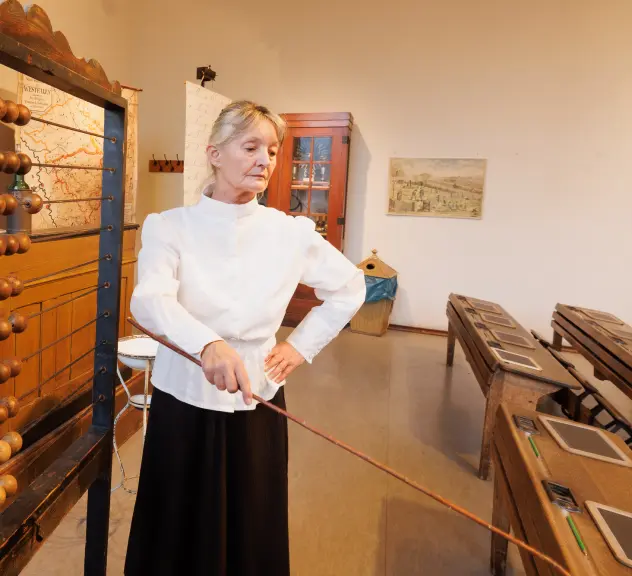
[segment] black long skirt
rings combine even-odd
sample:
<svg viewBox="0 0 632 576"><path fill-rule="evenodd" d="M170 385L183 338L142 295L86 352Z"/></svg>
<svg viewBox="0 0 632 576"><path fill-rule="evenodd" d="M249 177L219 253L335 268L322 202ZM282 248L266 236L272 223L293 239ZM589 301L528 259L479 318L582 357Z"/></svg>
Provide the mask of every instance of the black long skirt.
<svg viewBox="0 0 632 576"><path fill-rule="evenodd" d="M226 413L193 407L154 387L141 466L141 470L125 565L125 576L286 576L290 575L288 524L288 447L286 418L261 405L253 411ZM280 388L272 402L285 410L284 388Z"/></svg>

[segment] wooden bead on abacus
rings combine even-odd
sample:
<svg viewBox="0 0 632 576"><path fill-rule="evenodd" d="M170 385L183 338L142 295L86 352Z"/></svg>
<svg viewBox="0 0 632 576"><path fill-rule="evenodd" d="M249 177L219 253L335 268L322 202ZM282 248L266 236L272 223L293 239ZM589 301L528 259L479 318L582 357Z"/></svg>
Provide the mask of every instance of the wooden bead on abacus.
<svg viewBox="0 0 632 576"><path fill-rule="evenodd" d="M2 281L6 282L10 285L11 289L11 296L17 296L21 294L24 289L24 285L22 281L18 278L14 276L10 276L5 279L0 279L0 290L2 286Z"/></svg>
<svg viewBox="0 0 632 576"><path fill-rule="evenodd" d="M6 235L6 246L5 255L9 256L17 253L19 248L19 244L17 239L15 235L9 235Z"/></svg>
<svg viewBox="0 0 632 576"><path fill-rule="evenodd" d="M0 487L0 506L4 505L8 496L4 488L2 487Z"/></svg>
<svg viewBox="0 0 632 576"><path fill-rule="evenodd" d="M11 454L14 455L20 451L23 444L23 440L21 436L18 432L14 431L9 431L2 437L2 441L8 443L11 449Z"/></svg>
<svg viewBox="0 0 632 576"><path fill-rule="evenodd" d="M8 320L4 318L0 318L0 340L6 340L12 333L12 325Z"/></svg>
<svg viewBox="0 0 632 576"><path fill-rule="evenodd" d="M7 462L11 457L11 447L5 440L0 440L0 464Z"/></svg>
<svg viewBox="0 0 632 576"><path fill-rule="evenodd" d="M15 377L19 375L21 371L22 367L22 362L19 358L15 357L11 357L3 360L2 364L8 367L10 371L10 377Z"/></svg>
<svg viewBox="0 0 632 576"><path fill-rule="evenodd" d="M6 103L4 99L0 98L0 119L3 118L6 113L7 108Z"/></svg>
<svg viewBox="0 0 632 576"><path fill-rule="evenodd" d="M18 484L17 480L14 476L9 474L4 475L0 476L0 487L4 489L8 497L14 496L17 492L18 488Z"/></svg>
<svg viewBox="0 0 632 576"><path fill-rule="evenodd" d="M5 205L3 212L4 215L9 215L13 214L18 207L18 201L14 195L6 193L1 196L4 199Z"/></svg>
<svg viewBox="0 0 632 576"><path fill-rule="evenodd" d="M20 333L25 331L27 327L28 322L27 317L17 312L12 312L8 319L8 320L12 327L12 331L15 333Z"/></svg>
<svg viewBox="0 0 632 576"><path fill-rule="evenodd" d="M15 172L20 175L24 175L29 173L32 167L32 162L31 158L27 155L23 153L18 153L17 155L19 159L20 163L19 167Z"/></svg>
<svg viewBox="0 0 632 576"><path fill-rule="evenodd" d="M20 166L20 160L18 156L15 152L5 152L5 163L3 168L3 172L10 174L15 174L18 170Z"/></svg>
<svg viewBox="0 0 632 576"><path fill-rule="evenodd" d="M4 300L12 296L14 290L13 283L8 280L4 278L0 278L0 300Z"/></svg>
<svg viewBox="0 0 632 576"><path fill-rule="evenodd" d="M0 171L4 170L4 168L6 161L6 157L4 153L2 152L0 152Z"/></svg>
<svg viewBox="0 0 632 576"><path fill-rule="evenodd" d="M0 384L2 384L9 380L11 377L11 371L9 367L3 363L0 363Z"/></svg>
<svg viewBox="0 0 632 576"><path fill-rule="evenodd" d="M41 196L35 193L30 193L22 196L22 205L25 210L30 214L35 214L40 212L43 206L43 200Z"/></svg>
<svg viewBox="0 0 632 576"><path fill-rule="evenodd" d="M17 104L13 101L7 100L6 102L5 100L6 110L1 120L6 123L12 123L19 118L19 109Z"/></svg>
<svg viewBox="0 0 632 576"><path fill-rule="evenodd" d="M29 236L25 233L20 232L14 236L18 244L17 253L21 254L26 253L29 249L31 245L31 240Z"/></svg>
<svg viewBox="0 0 632 576"><path fill-rule="evenodd" d="M31 118L31 113L30 109L26 106L22 104L18 104L18 118L13 122L18 126L24 126L30 122Z"/></svg>
<svg viewBox="0 0 632 576"><path fill-rule="evenodd" d="M13 396L8 396L0 399L0 404L1 404L7 407L9 418L11 418L17 415L19 411L19 402L17 398Z"/></svg>
<svg viewBox="0 0 632 576"><path fill-rule="evenodd" d="M0 425L1 425L8 420L9 416L8 409L6 405L2 404L0 404Z"/></svg>

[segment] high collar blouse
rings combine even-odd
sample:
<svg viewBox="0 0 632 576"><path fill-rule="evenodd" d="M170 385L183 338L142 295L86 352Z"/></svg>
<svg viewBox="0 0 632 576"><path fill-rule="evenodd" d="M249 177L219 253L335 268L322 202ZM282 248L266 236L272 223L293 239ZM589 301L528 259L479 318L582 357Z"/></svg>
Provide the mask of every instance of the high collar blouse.
<svg viewBox="0 0 632 576"><path fill-rule="evenodd" d="M309 363L346 325L365 301L364 274L318 233L312 220L303 216L293 217L277 210L259 205L256 199L244 204L228 204L202 195L197 204L148 215L143 225L141 236L142 245L138 258L138 280L131 299L131 313L142 326L166 338L188 353L197 357L208 343L223 340L238 352L248 373L253 393L269 401L286 381L276 384L264 371L265 358L276 342L276 332L280 327L287 307L299 283L313 287L322 304L312 309L287 339ZM219 390L207 381L200 367L166 347L159 345L152 373L152 385L182 401L203 408L228 412L255 409L257 402L246 406L241 395Z"/></svg>

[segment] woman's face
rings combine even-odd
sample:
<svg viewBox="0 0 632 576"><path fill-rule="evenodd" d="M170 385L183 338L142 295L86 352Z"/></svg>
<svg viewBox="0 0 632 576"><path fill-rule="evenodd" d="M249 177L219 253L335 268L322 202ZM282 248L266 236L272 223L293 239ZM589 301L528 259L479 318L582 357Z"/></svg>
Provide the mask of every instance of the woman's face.
<svg viewBox="0 0 632 576"><path fill-rule="evenodd" d="M275 127L269 120L262 120L252 126L244 133L218 148L210 145L208 151L209 159L216 169L216 180L214 196L231 198L235 202L247 202L253 199L255 195L264 192L268 185L269 180L276 166L276 161L279 144Z"/></svg>

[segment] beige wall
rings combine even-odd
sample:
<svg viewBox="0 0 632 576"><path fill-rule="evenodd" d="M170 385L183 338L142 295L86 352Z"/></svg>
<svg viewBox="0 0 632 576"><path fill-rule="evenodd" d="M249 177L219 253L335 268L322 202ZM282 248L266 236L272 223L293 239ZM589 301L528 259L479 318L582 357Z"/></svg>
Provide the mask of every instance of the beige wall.
<svg viewBox="0 0 632 576"><path fill-rule="evenodd" d="M57 27L65 30L76 53L98 58L111 76L143 87L140 103L139 214L170 208L182 200L182 176L147 174L146 166L151 154L182 157L184 142L184 80L195 80L195 67L210 64L219 73L214 89L232 98L249 97L270 105L280 112L351 111L356 121L351 147L346 254L358 262L374 248L400 273L400 289L392 322L445 329L445 303L450 290L499 301L528 326L547 331L552 308L558 300L607 309L632 322L632 301L629 296L628 252L632 243L632 173L627 169L632 153L632 37L629 32L632 6L627 0L535 0L531 2L398 0L372 6L360 2L324 0L307 7L288 1L274 3L182 0L176 6L165 0L76 2L41 0ZM475 221L385 216L388 160L391 156L430 157L486 157L488 164L483 220ZM99 22L99 26L85 26L86 19ZM131 3L138 18L127 11Z"/></svg>

